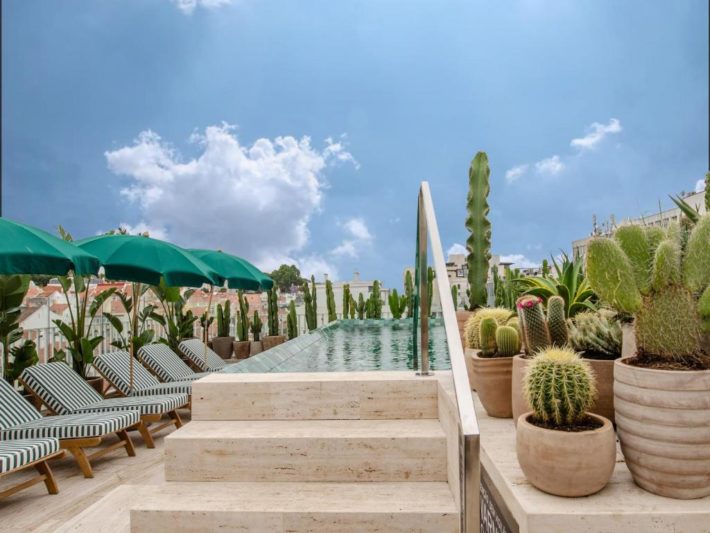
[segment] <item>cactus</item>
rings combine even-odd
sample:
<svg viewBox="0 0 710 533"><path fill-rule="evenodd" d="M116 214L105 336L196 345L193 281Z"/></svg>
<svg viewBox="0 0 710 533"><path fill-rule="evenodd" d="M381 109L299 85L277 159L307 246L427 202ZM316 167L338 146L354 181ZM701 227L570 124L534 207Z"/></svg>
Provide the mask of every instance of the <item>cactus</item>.
<svg viewBox="0 0 710 533"><path fill-rule="evenodd" d="M511 357L521 352L521 346L520 337L518 331L515 327L508 325L502 325L497 327L495 340L497 348L497 355L503 357Z"/></svg>
<svg viewBox="0 0 710 533"><path fill-rule="evenodd" d="M310 291L307 282L303 287L306 323L308 330L311 331L317 328L317 303L315 283L314 277L312 275L311 280L312 287Z"/></svg>
<svg viewBox="0 0 710 533"><path fill-rule="evenodd" d="M458 286L456 285L452 285L451 288L451 293L454 310L458 309Z"/></svg>
<svg viewBox="0 0 710 533"><path fill-rule="evenodd" d="M569 341L571 346L575 351L593 354L602 354L612 358L620 357L622 346L622 332L620 322L615 312L607 309L601 309L597 311L587 311L579 313L570 321Z"/></svg>
<svg viewBox="0 0 710 533"><path fill-rule="evenodd" d="M292 299L289 305L287 317L287 328L288 338L291 339L298 337L298 326L296 312L295 301Z"/></svg>
<svg viewBox="0 0 710 533"><path fill-rule="evenodd" d="M343 287L342 312L342 318L347 319L350 314L350 306L352 298L350 291L350 287L349 284L344 284Z"/></svg>
<svg viewBox="0 0 710 533"><path fill-rule="evenodd" d="M405 311L406 307L406 296L402 295L402 296L399 295L396 289L393 289L388 296L388 303L391 314L393 319L400 319Z"/></svg>
<svg viewBox="0 0 710 533"><path fill-rule="evenodd" d="M267 293L268 312L267 317L268 332L270 337L279 335L278 306L277 286L275 285Z"/></svg>
<svg viewBox="0 0 710 533"><path fill-rule="evenodd" d="M375 280L372 287L372 291L366 305L366 314L367 318L374 319L378 319L382 318L382 301L380 297L380 281Z"/></svg>
<svg viewBox="0 0 710 533"><path fill-rule="evenodd" d="M493 357L497 353L496 336L498 325L497 321L493 318L488 317L481 320L479 328L479 334L481 353L482 357Z"/></svg>
<svg viewBox="0 0 710 533"><path fill-rule="evenodd" d="M231 303L229 299L224 302L224 307L220 304L218 304L217 309L217 337L228 337L230 332L231 313L230 308Z"/></svg>
<svg viewBox="0 0 710 533"><path fill-rule="evenodd" d="M406 316L409 318L413 317L414 290L413 280L411 271L407 270L405 274L405 284L406 310Z"/></svg>
<svg viewBox="0 0 710 533"><path fill-rule="evenodd" d="M350 319L354 319L356 318L357 308L357 303L351 293L350 295L350 303L349 305Z"/></svg>
<svg viewBox="0 0 710 533"><path fill-rule="evenodd" d="M531 355L542 349L550 346L552 342L542 304L542 299L536 296L523 296L516 301L520 323L527 355Z"/></svg>
<svg viewBox="0 0 710 533"><path fill-rule="evenodd" d="M626 229L619 235L620 227L613 238L594 238L589 244L587 256L587 270L591 286L600 297L620 311L634 315L638 356L659 358L693 367L702 361L702 365L708 365L701 332L706 331L707 319L703 309L704 295L710 285L710 215L704 215L698 219L686 241L686 229L673 224L666 232L663 239L655 245L656 238L650 232ZM638 264L639 259L648 256L650 260L644 265Z"/></svg>
<svg viewBox="0 0 710 533"><path fill-rule="evenodd" d="M330 280L326 280L325 284L326 290L326 301L328 317L328 322L332 322L338 319L337 318L335 299L333 289L333 285Z"/></svg>
<svg viewBox="0 0 710 533"><path fill-rule="evenodd" d="M491 224L487 218L489 207L487 199L490 189L489 179L490 173L488 158L485 152L478 152L471 163L469 171L469 189L467 199L467 209L468 213L465 225L470 234L466 243L469 253L467 257L468 279L470 289L469 306L470 311L485 306L487 302L487 292L486 285L488 277L488 270L491 257L490 251L491 241Z"/></svg>
<svg viewBox="0 0 710 533"><path fill-rule="evenodd" d="M238 297L239 311L237 319L237 336L240 341L249 341L249 329L250 325L249 320L249 303L244 297L243 291L238 291Z"/></svg>
<svg viewBox="0 0 710 533"><path fill-rule="evenodd" d="M253 340L257 343L260 339L260 335L262 330L263 324L259 316L258 311L255 310L254 313L250 328L253 336Z"/></svg>
<svg viewBox="0 0 710 533"><path fill-rule="evenodd" d="M361 320L365 318L366 308L367 307L362 293L358 294L358 299L356 308L357 314L357 318Z"/></svg>
<svg viewBox="0 0 710 533"><path fill-rule="evenodd" d="M568 331L565 314L565 300L560 296L553 296L548 299L547 320L548 329L552 345L560 347L564 347L568 341Z"/></svg>
<svg viewBox="0 0 710 533"><path fill-rule="evenodd" d="M541 277L546 278L550 277L551 271L549 263L547 259L543 259L541 267Z"/></svg>
<svg viewBox="0 0 710 533"><path fill-rule="evenodd" d="M466 348L476 349L480 349L479 334L481 321L485 318L494 318L498 324L504 324L510 319L513 314L510 310L501 308L481 308L472 314L466 322L464 333Z"/></svg>
<svg viewBox="0 0 710 533"><path fill-rule="evenodd" d="M551 347L543 350L533 359L527 369L523 387L524 394L533 411L534 420L559 427L576 424L583 421L587 416L586 412L594 402L597 393L595 380L591 367L572 350L568 348Z"/></svg>

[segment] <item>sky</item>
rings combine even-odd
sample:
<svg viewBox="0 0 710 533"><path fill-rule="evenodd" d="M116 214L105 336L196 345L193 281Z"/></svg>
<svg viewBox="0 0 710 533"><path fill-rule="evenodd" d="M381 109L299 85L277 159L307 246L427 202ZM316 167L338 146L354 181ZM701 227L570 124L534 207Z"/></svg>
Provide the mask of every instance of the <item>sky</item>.
<svg viewBox="0 0 710 533"><path fill-rule="evenodd" d="M413 262L417 195L420 181L429 180L445 252L464 249L468 166L478 150L487 151L491 168L489 200L494 252L524 267L571 248L571 241L589 235L593 218L640 216L670 205L668 194L694 190L708 168L708 4L706 0L513 0L507 1L351 0L7 0L2 3L3 175L3 216L54 231L60 223L79 239L121 226L186 246L223 249L251 260L268 270L284 262L297 264L305 274L348 280L357 270L363 279L382 279L387 287L400 286L403 269Z"/></svg>

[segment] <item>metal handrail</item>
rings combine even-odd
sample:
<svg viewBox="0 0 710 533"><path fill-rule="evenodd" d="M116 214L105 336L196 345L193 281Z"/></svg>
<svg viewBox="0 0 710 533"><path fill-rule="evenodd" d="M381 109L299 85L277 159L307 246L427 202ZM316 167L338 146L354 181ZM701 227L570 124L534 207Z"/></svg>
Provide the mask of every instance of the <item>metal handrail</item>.
<svg viewBox="0 0 710 533"><path fill-rule="evenodd" d="M418 203L417 228L417 244L415 270L418 280L415 296L415 313L421 304L421 352L422 360L420 374L428 375L428 322L427 299L428 294L427 263L427 232L431 245L431 251L450 358L458 414L459 430L459 467L461 498L461 532L476 533L480 531L480 463L479 459L480 443L479 427L474 409L473 400L451 292L434 207L428 182L424 181L420 187ZM415 315L414 326L415 365L418 362L416 358L416 340L417 321Z"/></svg>

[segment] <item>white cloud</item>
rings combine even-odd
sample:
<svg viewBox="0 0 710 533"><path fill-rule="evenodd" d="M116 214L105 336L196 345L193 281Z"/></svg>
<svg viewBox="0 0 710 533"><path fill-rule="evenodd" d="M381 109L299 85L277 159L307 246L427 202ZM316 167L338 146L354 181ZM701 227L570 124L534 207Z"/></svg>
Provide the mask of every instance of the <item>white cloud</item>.
<svg viewBox="0 0 710 533"><path fill-rule="evenodd" d="M528 259L525 255L521 254L513 254L509 255L501 255L500 258L501 263L512 263L514 268L531 268L539 266L539 263Z"/></svg>
<svg viewBox="0 0 710 533"><path fill-rule="evenodd" d="M701 179L697 181L695 185L695 191L696 193L701 192L705 190L705 180L703 179Z"/></svg>
<svg viewBox="0 0 710 533"><path fill-rule="evenodd" d="M505 178L509 184L515 181L525 174L528 169L529 165L527 164L523 164L511 168L511 169L507 170L505 174Z"/></svg>
<svg viewBox="0 0 710 533"><path fill-rule="evenodd" d="M560 159L559 155L553 155L553 156L542 160L535 163L535 168L537 173L541 175L546 175L553 176L559 174L565 167L564 163Z"/></svg>
<svg viewBox="0 0 710 533"><path fill-rule="evenodd" d="M466 255L468 252L465 246L459 243L454 243L447 251L447 257L450 257L452 255L459 255L461 254Z"/></svg>
<svg viewBox="0 0 710 533"><path fill-rule="evenodd" d="M349 236L331 251L331 254L337 256L347 256L353 258L359 257L361 251L364 247L369 246L374 238L363 219L356 217L348 220L341 225Z"/></svg>
<svg viewBox="0 0 710 533"><path fill-rule="evenodd" d="M362 218L351 218L343 224L343 227L355 238L359 240L372 240L373 237Z"/></svg>
<svg viewBox="0 0 710 533"><path fill-rule="evenodd" d="M346 150L344 144L347 138L346 134L341 134L340 138L341 140L337 142L330 137L326 138L325 141L327 146L324 151L324 155L327 157L333 157L340 161L352 163L356 169L360 169L360 164L355 160L351 153Z"/></svg>
<svg viewBox="0 0 710 533"><path fill-rule="evenodd" d="M316 280L322 280L324 274L327 274L329 278L334 281L339 279L339 274L337 268L331 263L317 255L311 255L301 259L298 263L299 269L303 277L310 278L311 275L315 276Z"/></svg>
<svg viewBox="0 0 710 533"><path fill-rule="evenodd" d="M171 0L184 14L191 15L198 6L209 9L214 9L222 6L231 4L233 0Z"/></svg>
<svg viewBox="0 0 710 533"><path fill-rule="evenodd" d="M589 150L593 149L609 134L616 134L622 131L622 127L619 120L615 118L611 118L608 124L605 125L595 122L587 129L591 130L583 137L573 139L570 143L571 146L583 150Z"/></svg>
<svg viewBox="0 0 710 533"><path fill-rule="evenodd" d="M324 175L328 168L343 161L353 161L342 144L336 149L331 142L322 150L313 147L309 137L298 139L291 136L258 139L250 146L240 144L230 125L206 127L204 134L193 135L192 140L201 146L201 153L195 158L183 162L178 152L152 131L141 132L133 145L105 152L109 169L116 174L128 176L131 182L120 193L138 206L142 225L151 230L151 235L161 235L183 246L221 249L249 259L264 267L287 258L300 265L317 265L318 261L304 252L309 239L308 227L311 217L320 209L325 185ZM333 266L321 264L319 268L335 273Z"/></svg>
<svg viewBox="0 0 710 533"><path fill-rule="evenodd" d="M119 224L119 227L124 229L131 235L137 235L147 233L150 237L163 240L167 239L167 234L163 228L155 227L150 226L141 221L135 225L131 225L126 223Z"/></svg>

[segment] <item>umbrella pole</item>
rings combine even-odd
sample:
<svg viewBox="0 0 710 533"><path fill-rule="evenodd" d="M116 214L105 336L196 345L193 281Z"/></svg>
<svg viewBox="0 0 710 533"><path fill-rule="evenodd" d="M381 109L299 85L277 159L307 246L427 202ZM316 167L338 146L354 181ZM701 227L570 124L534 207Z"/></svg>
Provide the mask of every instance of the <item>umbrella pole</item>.
<svg viewBox="0 0 710 533"><path fill-rule="evenodd" d="M205 368L207 368L207 336L204 332L209 330L209 321L211 306L213 291L213 286L214 285L210 284L210 292L206 314L203 329L203 340L204 350L203 357Z"/></svg>
<svg viewBox="0 0 710 533"><path fill-rule="evenodd" d="M130 344L131 348L130 353L129 369L130 379L130 385L129 389L131 394L133 392L134 380L134 368L135 346L135 332L137 324L137 310L140 300L139 296L141 285L140 283L132 283L133 315L131 323L130 340Z"/></svg>

